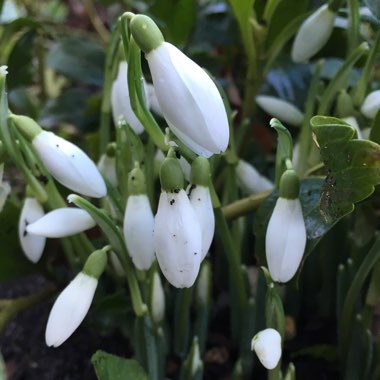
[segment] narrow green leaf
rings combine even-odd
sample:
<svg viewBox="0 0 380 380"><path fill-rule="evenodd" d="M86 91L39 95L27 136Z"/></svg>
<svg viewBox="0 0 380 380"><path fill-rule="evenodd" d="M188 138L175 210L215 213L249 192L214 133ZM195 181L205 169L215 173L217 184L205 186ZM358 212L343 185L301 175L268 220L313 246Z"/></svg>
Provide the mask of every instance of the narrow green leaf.
<svg viewBox="0 0 380 380"><path fill-rule="evenodd" d="M99 350L92 356L91 360L94 367L98 380L148 380L148 376L143 369L136 360L131 359L127 359Z"/></svg>
<svg viewBox="0 0 380 380"><path fill-rule="evenodd" d="M322 191L320 209L327 222L331 222L353 211L354 207L354 203L361 201L370 196L374 191L374 186L380 183L380 145L368 140L356 140L356 130L343 120L332 117L316 116L311 119L311 124L318 143L322 160L327 170L327 176Z"/></svg>

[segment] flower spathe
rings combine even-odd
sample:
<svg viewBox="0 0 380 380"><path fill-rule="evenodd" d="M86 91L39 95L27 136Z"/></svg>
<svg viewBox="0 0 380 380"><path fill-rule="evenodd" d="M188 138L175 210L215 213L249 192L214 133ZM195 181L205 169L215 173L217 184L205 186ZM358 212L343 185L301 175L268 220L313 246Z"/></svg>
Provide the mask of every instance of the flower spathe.
<svg viewBox="0 0 380 380"><path fill-rule="evenodd" d="M256 96L256 103L267 113L271 116L279 119L283 122L290 125L297 126L301 125L304 117L303 113L296 107L291 103L282 99L272 96L262 95Z"/></svg>
<svg viewBox="0 0 380 380"><path fill-rule="evenodd" d="M376 90L368 94L365 98L360 110L363 115L370 119L374 119L377 113L380 109L380 90Z"/></svg>
<svg viewBox="0 0 380 380"><path fill-rule="evenodd" d="M252 340L251 345L251 349L255 351L260 361L264 367L270 370L275 368L279 362L282 354L281 341L281 337L278 331L272 328L268 328L263 330L256 334Z"/></svg>
<svg viewBox="0 0 380 380"><path fill-rule="evenodd" d="M25 255L28 259L34 263L37 263L41 257L45 246L46 240L45 236L38 236L30 234L26 231L27 226L32 223L44 216L44 212L43 208L39 202L34 198L30 197L26 197L21 211L19 220L18 229L20 243L23 251Z"/></svg>
<svg viewBox="0 0 380 380"><path fill-rule="evenodd" d="M220 94L215 84L206 72L174 46L164 41L160 46L146 54L158 102L161 110L173 133L189 148L199 155L206 157L223 152L227 149L229 138L229 126L226 111Z"/></svg>
<svg viewBox="0 0 380 380"><path fill-rule="evenodd" d="M140 194L136 195L131 195L128 197L126 209L124 217L124 223L123 228L124 236L128 251L136 268L140 270L148 270L155 259L154 252L153 234L154 222L154 216L152 212L149 200L147 194Z"/></svg>
<svg viewBox="0 0 380 380"><path fill-rule="evenodd" d="M45 338L47 345L57 347L69 338L82 322L88 311L92 302L96 288L98 283L97 279L82 272L80 272L62 292L56 300L50 313L46 329Z"/></svg>
<svg viewBox="0 0 380 380"><path fill-rule="evenodd" d="M112 85L111 94L111 100L112 112L114 123L117 126L120 118L124 119L126 123L128 123L135 132L137 134L141 134L144 130L144 128L132 109L129 92L127 75L128 69L128 65L126 61L119 62L118 74ZM143 83L143 87L146 94L147 92L146 83L144 79L142 79ZM146 101L149 108L149 99L150 98L146 97Z"/></svg>
<svg viewBox="0 0 380 380"><path fill-rule="evenodd" d="M300 202L298 198L294 199L288 199L280 197L277 201L268 225L265 242L267 263L270 274L273 280L282 283L288 282L295 274L301 262L304 252L306 244L306 230Z"/></svg>
<svg viewBox="0 0 380 380"><path fill-rule="evenodd" d="M84 195L97 198L104 197L107 192L106 186L102 177L94 162L80 148L68 141L58 136L51 132L42 131L33 138L32 144L46 168L56 180L68 188L74 191Z"/></svg>
<svg viewBox="0 0 380 380"><path fill-rule="evenodd" d="M336 17L336 13L330 9L326 3L319 8L303 22L294 40L291 53L292 60L295 62L306 62L322 48L329 39L334 27L334 22Z"/></svg>
<svg viewBox="0 0 380 380"><path fill-rule="evenodd" d="M162 191L155 220L154 231L154 241L157 260L162 271L167 280L174 286L178 288L191 287L194 283L199 271L202 252L202 237L201 228L196 214L185 192L182 188L181 190L170 192Z"/></svg>
<svg viewBox="0 0 380 380"><path fill-rule="evenodd" d="M90 215L84 210L76 208L59 208L48 213L33 223L29 224L26 228L27 233L29 234L42 236L50 238L60 238L70 236L82 232L95 226L96 224Z"/></svg>

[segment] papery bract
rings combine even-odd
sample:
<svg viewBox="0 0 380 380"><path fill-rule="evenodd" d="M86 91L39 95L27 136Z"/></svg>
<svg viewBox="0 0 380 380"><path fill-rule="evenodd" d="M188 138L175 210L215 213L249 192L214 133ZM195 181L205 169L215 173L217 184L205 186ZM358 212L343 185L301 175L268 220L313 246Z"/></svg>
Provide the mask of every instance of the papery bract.
<svg viewBox="0 0 380 380"><path fill-rule="evenodd" d="M252 340L251 345L251 349L255 351L260 361L264 367L270 370L276 367L280 359L282 354L281 341L281 337L278 331L272 328L268 328L263 330L256 334Z"/></svg>
<svg viewBox="0 0 380 380"><path fill-rule="evenodd" d="M75 145L51 132L42 131L33 138L32 143L40 158L48 170L56 180L68 188L81 194L97 198L105 196L107 192L106 186L102 177L94 162L79 148Z"/></svg>
<svg viewBox="0 0 380 380"><path fill-rule="evenodd" d="M90 215L84 210L76 208L59 208L48 213L33 223L29 224L26 228L28 234L43 236L50 238L60 238L70 236L82 232L95 226L96 224Z"/></svg>
<svg viewBox="0 0 380 380"><path fill-rule="evenodd" d="M178 288L191 287L194 283L199 271L202 251L202 237L201 228L196 214L183 188L177 192L168 192L164 191L161 193L157 212L155 217L154 234L154 241L157 260L163 273L169 282L174 286Z"/></svg>
<svg viewBox="0 0 380 380"><path fill-rule="evenodd" d="M26 197L20 214L18 229L20 243L23 251L25 255L28 259L34 263L38 262L43 252L46 242L46 238L42 236L38 236L29 234L26 230L27 226L32 223L44 216L44 212L43 208L39 202L34 198L30 197Z"/></svg>
<svg viewBox="0 0 380 380"><path fill-rule="evenodd" d="M45 338L47 345L57 347L69 338L82 322L88 311L91 305L98 282L97 279L82 272L80 272L62 292L56 300L50 313L46 329Z"/></svg>

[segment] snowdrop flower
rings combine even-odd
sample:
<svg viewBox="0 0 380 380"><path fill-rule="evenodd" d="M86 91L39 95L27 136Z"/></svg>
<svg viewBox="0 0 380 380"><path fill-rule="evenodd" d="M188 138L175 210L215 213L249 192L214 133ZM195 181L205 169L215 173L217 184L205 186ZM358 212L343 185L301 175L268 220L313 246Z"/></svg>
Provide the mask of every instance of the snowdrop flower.
<svg viewBox="0 0 380 380"><path fill-rule="evenodd" d="M179 156L181 157L177 158L183 172L184 177L188 183L190 181L191 166L189 163L183 156ZM161 165L165 158L164 153L159 149L157 149L154 159L155 173L159 173L159 169Z"/></svg>
<svg viewBox="0 0 380 380"><path fill-rule="evenodd" d="M41 257L46 243L46 238L42 236L38 236L30 234L26 231L27 226L32 223L44 216L44 211L42 206L35 198L31 197L26 197L22 208L19 220L18 229L20 243L23 251L25 255L28 259L34 263L37 263Z"/></svg>
<svg viewBox="0 0 380 380"><path fill-rule="evenodd" d="M31 143L44 165L54 178L63 185L72 190L81 194L97 198L104 197L107 191L106 186L102 177L94 162L79 148L75 145L51 132L43 131L35 121L30 118L23 116L11 115L10 118Z"/></svg>
<svg viewBox="0 0 380 380"><path fill-rule="evenodd" d="M255 351L259 359L263 366L269 370L274 369L278 364L282 354L281 341L281 337L278 331L272 328L268 328L261 331L254 336L251 343L251 349Z"/></svg>
<svg viewBox="0 0 380 380"><path fill-rule="evenodd" d="M145 53L148 62L160 108L173 133L188 147L199 155L209 157L213 154L224 152L227 148L229 139L229 128L227 114L220 94L215 84L206 72L174 46L164 41L163 37L157 26L149 17L142 15L137 15L132 18L130 25L131 32L136 42Z"/></svg>
<svg viewBox="0 0 380 380"><path fill-rule="evenodd" d="M255 98L257 104L267 113L271 116L279 119L283 122L290 125L297 126L301 125L304 117L303 113L299 109L289 102L276 97L264 95L260 95Z"/></svg>
<svg viewBox="0 0 380 380"><path fill-rule="evenodd" d="M151 266L155 258L154 253L153 233L154 223L154 218L146 191L145 181L145 177L141 169L137 167L130 172L128 180L128 189L130 194L128 198L125 212L123 230L124 236L128 251L136 268L140 270L148 270Z"/></svg>
<svg viewBox="0 0 380 380"><path fill-rule="evenodd" d="M171 284L178 288L191 287L194 283L199 271L202 251L202 233L198 218L183 188L183 175L179 165L175 158L166 158L162 165L160 172L160 177L162 190L159 201L157 213L155 218L154 233L154 240L156 255L159 265L164 275Z"/></svg>
<svg viewBox="0 0 380 380"><path fill-rule="evenodd" d="M322 48L328 40L333 30L336 13L325 4L318 9L303 22L294 40L291 53L292 60L295 62L306 62Z"/></svg>
<svg viewBox="0 0 380 380"><path fill-rule="evenodd" d="M119 62L118 74L112 85L111 94L111 100L112 112L115 126L117 126L120 118L125 120L129 124L136 134L141 134L144 130L144 128L132 109L129 92L127 75L128 69L128 65L126 61ZM146 84L144 78L142 78L145 94L147 93L147 89ZM147 105L149 108L149 100L147 96L146 99Z"/></svg>
<svg viewBox="0 0 380 380"><path fill-rule="evenodd" d="M165 295L160 276L157 272L154 272L151 287L150 307L153 321L156 323L160 323L163 320L165 312Z"/></svg>
<svg viewBox="0 0 380 380"><path fill-rule="evenodd" d="M62 292L58 297L55 302L49 316L45 334L45 339L48 346L58 347L71 336L81 323L85 317L91 305L98 282L99 277L103 272L106 266L107 260L106 251L110 248L107 246L101 250L97 250L90 255L85 264L83 269Z"/></svg>
<svg viewBox="0 0 380 380"><path fill-rule="evenodd" d="M42 217L26 227L26 232L29 234L47 237L50 238L60 238L70 236L82 232L95 226L96 224L90 215L84 210L77 208L58 208L46 214Z"/></svg>
<svg viewBox="0 0 380 380"><path fill-rule="evenodd" d="M374 119L377 113L380 109L380 90L376 90L368 94L364 100L364 101L361 107L361 113L366 117L370 119Z"/></svg>
<svg viewBox="0 0 380 380"><path fill-rule="evenodd" d="M202 235L202 253L201 260L203 260L207 254L213 240L215 229L215 220L209 187L208 188L210 177L210 168L208 160L203 157L197 157L193 162L191 169L191 183L188 187L187 191L190 202L198 218L200 224Z"/></svg>
<svg viewBox="0 0 380 380"><path fill-rule="evenodd" d="M269 190L273 189L274 187L273 183L268 179L260 174L256 169L256 168L244 160L240 159L236 167L236 174L238 183L243 190L248 193L252 194Z"/></svg>
<svg viewBox="0 0 380 380"><path fill-rule="evenodd" d="M106 153L101 155L101 156L97 165L98 168L101 174L115 187L117 186L118 182L116 168L115 150L116 148L114 143L107 145Z"/></svg>
<svg viewBox="0 0 380 380"><path fill-rule="evenodd" d="M265 244L266 248L266 257L270 274L273 280L282 283L288 282L295 274L299 266L303 256L306 244L306 230L300 201L298 197L299 193L299 180L297 175L294 170L286 170L282 176L280 182L280 196L277 201L267 228Z"/></svg>

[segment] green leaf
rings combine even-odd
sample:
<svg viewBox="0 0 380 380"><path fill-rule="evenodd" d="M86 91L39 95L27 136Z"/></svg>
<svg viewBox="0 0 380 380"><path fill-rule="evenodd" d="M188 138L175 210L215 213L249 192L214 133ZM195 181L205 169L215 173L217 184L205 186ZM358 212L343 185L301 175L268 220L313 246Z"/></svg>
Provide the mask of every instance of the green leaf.
<svg viewBox="0 0 380 380"><path fill-rule="evenodd" d="M103 69L105 56L103 51L100 46L89 40L77 37L71 37L62 40L56 43L49 52L47 56L47 65L54 70L66 76L71 79L87 84L101 86L103 83Z"/></svg>
<svg viewBox="0 0 380 380"><path fill-rule="evenodd" d="M324 182L319 178L309 178L301 181L300 192L299 198L302 205L302 209L307 233L307 243L304 256L304 260L311 252L320 240L333 226L337 220L333 223L327 223L322 216L319 209L320 197L320 192ZM265 200L260 206L256 212L254 220L253 231L256 237L255 246L255 253L260 259L260 264L265 263L265 238L267 226L278 197L278 190L274 190Z"/></svg>
<svg viewBox="0 0 380 380"><path fill-rule="evenodd" d="M276 131L278 133L277 144L276 160L275 177L275 182L277 187L279 185L280 179L283 173L286 169L285 160L288 159L292 160L293 151L293 147L292 138L289 132L281 123L281 122L276 119L271 119L270 124Z"/></svg>
<svg viewBox="0 0 380 380"><path fill-rule="evenodd" d="M316 116L311 119L311 124L318 143L322 160L327 170L327 176L322 191L320 209L327 222L331 222L353 211L354 204L367 198L374 192L374 186L380 183L380 146L372 141L356 139L356 131L347 123L342 120L332 117Z"/></svg>
<svg viewBox="0 0 380 380"><path fill-rule="evenodd" d="M196 19L196 11L195 2L192 0L162 0L154 3L154 5L149 9L149 13L155 18L156 18L160 27L165 35L166 39L176 45L183 45L188 39L194 27Z"/></svg>
<svg viewBox="0 0 380 380"><path fill-rule="evenodd" d="M372 13L376 18L380 20L380 2L377 0L365 0L365 2L368 7Z"/></svg>
<svg viewBox="0 0 380 380"><path fill-rule="evenodd" d="M370 135L369 139L374 142L378 144L380 144L380 111L378 111L375 117L372 122L371 128Z"/></svg>
<svg viewBox="0 0 380 380"><path fill-rule="evenodd" d="M143 369L136 360L131 359L127 359L99 350L92 356L91 361L94 366L95 370L98 380L148 380L148 376Z"/></svg>

